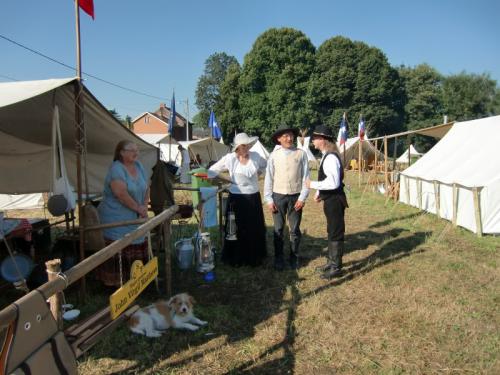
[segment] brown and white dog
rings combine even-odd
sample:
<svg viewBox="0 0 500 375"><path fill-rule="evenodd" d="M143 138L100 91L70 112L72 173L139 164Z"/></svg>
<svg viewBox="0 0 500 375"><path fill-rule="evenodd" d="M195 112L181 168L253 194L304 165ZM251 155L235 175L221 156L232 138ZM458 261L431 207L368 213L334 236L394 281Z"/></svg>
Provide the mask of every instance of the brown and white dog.
<svg viewBox="0 0 500 375"><path fill-rule="evenodd" d="M198 330L200 326L205 326L207 322L201 320L194 316L193 311L194 298L186 293L182 293L174 296L167 301L159 301L153 304L143 308L134 313L129 319L128 324L131 331L138 334L142 334L148 337L160 337L163 331L169 328L186 329L193 331Z"/></svg>

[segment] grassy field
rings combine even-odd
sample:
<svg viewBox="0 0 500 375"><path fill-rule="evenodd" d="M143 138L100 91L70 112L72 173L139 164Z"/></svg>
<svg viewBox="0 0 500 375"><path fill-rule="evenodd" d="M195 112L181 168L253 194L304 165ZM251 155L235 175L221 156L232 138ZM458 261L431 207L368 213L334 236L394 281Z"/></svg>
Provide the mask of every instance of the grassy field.
<svg viewBox="0 0 500 375"><path fill-rule="evenodd" d="M358 189L356 179L351 177L350 207L346 212L346 235L345 276L331 281L322 280L314 269L324 263L325 223L321 207L310 199L305 206L302 227L304 233L302 249L309 262L298 271L275 272L272 267L272 219L266 212L269 257L264 267L256 268L232 268L217 264L216 281L207 285L195 271L181 272L174 269L174 292L190 292L197 300L196 315L210 323L195 333L169 330L159 340L131 334L124 325L101 341L78 362L81 374L401 374L500 374L500 354L500 237L477 238L474 234L405 205L386 200L383 196ZM94 285L91 308L105 304L109 293ZM159 296L151 289L140 297L140 304L148 304Z"/></svg>

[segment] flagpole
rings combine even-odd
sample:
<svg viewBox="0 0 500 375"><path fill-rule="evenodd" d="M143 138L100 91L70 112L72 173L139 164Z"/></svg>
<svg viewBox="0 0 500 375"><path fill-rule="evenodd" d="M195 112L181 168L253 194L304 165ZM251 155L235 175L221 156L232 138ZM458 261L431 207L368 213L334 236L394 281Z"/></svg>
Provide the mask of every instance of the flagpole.
<svg viewBox="0 0 500 375"><path fill-rule="evenodd" d="M361 175L362 162L361 157L362 159L362 144L361 131L361 127L358 123L358 136L359 140L358 161L358 169L359 175L358 186L361 186L362 174ZM361 113L359 123L361 123L362 119L362 115Z"/></svg>
<svg viewBox="0 0 500 375"><path fill-rule="evenodd" d="M75 146L76 156L77 178L77 198L79 222L79 256L81 261L85 258L84 223L82 204L82 185L81 164L82 146L85 141L84 136L83 107L83 99L82 101L83 89L81 79L82 78L81 67L81 49L80 28L79 5L78 0L74 0L75 8L76 43L76 60L77 58L76 70L77 78L74 89L75 93L75 119L76 123L75 132ZM83 276L80 281L80 300L83 301L86 294L86 280Z"/></svg>
<svg viewBox="0 0 500 375"><path fill-rule="evenodd" d="M347 121L346 112L343 113L343 118L345 123L346 135L346 139L343 144L343 155L344 169L345 169L347 165L346 162L346 143L348 138L347 129Z"/></svg>
<svg viewBox="0 0 500 375"><path fill-rule="evenodd" d="M189 106L188 97L186 100L186 141L189 141Z"/></svg>

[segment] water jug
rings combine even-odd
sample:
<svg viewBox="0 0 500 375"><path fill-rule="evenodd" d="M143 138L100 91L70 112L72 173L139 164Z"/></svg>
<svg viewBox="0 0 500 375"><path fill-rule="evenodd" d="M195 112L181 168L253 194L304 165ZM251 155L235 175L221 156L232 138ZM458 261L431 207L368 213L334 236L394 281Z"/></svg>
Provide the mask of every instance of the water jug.
<svg viewBox="0 0 500 375"><path fill-rule="evenodd" d="M186 270L190 268L192 264L193 260L193 252L194 248L192 244L192 238L183 238L175 243L175 249L178 262L178 267L182 270Z"/></svg>

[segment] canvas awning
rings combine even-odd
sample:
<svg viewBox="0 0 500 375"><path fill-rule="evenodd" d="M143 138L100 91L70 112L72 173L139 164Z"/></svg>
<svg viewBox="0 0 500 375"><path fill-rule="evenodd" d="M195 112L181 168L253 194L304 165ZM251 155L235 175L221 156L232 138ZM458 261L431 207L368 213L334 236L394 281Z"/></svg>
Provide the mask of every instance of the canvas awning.
<svg viewBox="0 0 500 375"><path fill-rule="evenodd" d="M61 133L66 166L70 182L75 188L77 176L75 145L75 88L76 78L0 83L0 193L18 194L50 191L52 182L52 151L51 138L53 109L56 104L59 108ZM115 146L121 140L129 140L136 143L141 151L140 159L149 174L157 158L157 149L141 139L119 123L84 85L83 90L84 118L87 143L87 155L86 159L89 193L102 193L105 176L112 160ZM82 170L82 178L86 177ZM86 160L82 156L82 163Z"/></svg>

